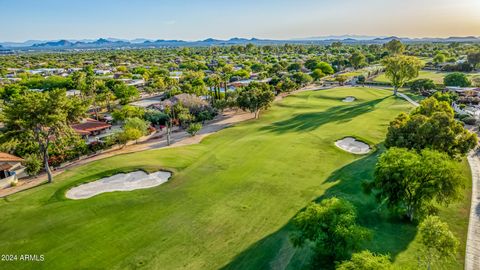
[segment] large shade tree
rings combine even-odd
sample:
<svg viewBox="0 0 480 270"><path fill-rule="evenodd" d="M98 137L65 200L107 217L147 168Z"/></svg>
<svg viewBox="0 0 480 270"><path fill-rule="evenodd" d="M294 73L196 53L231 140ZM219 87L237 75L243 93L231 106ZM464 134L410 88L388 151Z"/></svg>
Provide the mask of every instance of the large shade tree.
<svg viewBox="0 0 480 270"><path fill-rule="evenodd" d="M295 216L293 220L294 230L289 238L295 246L299 247L312 242L315 254L314 265L324 267L330 266L337 261L347 259L351 254L359 248L362 242L370 237L370 232L366 229L356 224L357 215L354 206L346 200L338 198L323 199L320 203L313 203L307 206L307 208Z"/></svg>
<svg viewBox="0 0 480 270"><path fill-rule="evenodd" d="M43 165L48 177L48 181L52 183L53 179L49 165L49 150L55 141L62 141L63 138L76 135L70 127L69 123L76 121L85 114L87 105L76 98L67 98L65 90L53 90L44 92L27 92L23 95L17 97L6 103L3 112L7 136L21 140L29 140L35 143L38 148L38 152L43 157Z"/></svg>
<svg viewBox="0 0 480 270"><path fill-rule="evenodd" d="M432 97L422 101L420 106L409 114L402 113L394 120L390 124L385 143L386 147L399 147L418 150L428 148L447 153L452 157L459 157L464 155L477 146L477 135L464 128L462 124L454 118L454 112L450 105L444 101L438 101L436 98Z"/></svg>
<svg viewBox="0 0 480 270"><path fill-rule="evenodd" d="M392 40L384 44L383 47L388 51L390 55L397 55L402 54L405 50L405 46L400 40L396 39L392 39Z"/></svg>
<svg viewBox="0 0 480 270"><path fill-rule="evenodd" d="M417 57L411 56L397 55L395 56L386 58L382 62L385 67L385 76L390 80L392 85L394 88L394 95L397 95L398 89L402 87L408 81L418 77L419 71L423 66L423 64Z"/></svg>
<svg viewBox="0 0 480 270"><path fill-rule="evenodd" d="M366 65L366 58L364 54L360 52L355 52L350 56L349 60L352 66L356 69L357 69Z"/></svg>
<svg viewBox="0 0 480 270"><path fill-rule="evenodd" d="M375 177L373 181L365 183L366 192L373 192L376 198L379 202L384 203L391 209L406 215L411 221L428 213L434 210L434 202L438 204L447 205L461 197L461 190L465 182L460 170L458 163L452 160L446 154L431 150L422 150L420 153L402 148L392 148L381 155L376 165L374 175Z"/></svg>
<svg viewBox="0 0 480 270"><path fill-rule="evenodd" d="M273 91L272 86L264 83L252 82L241 91L237 99L237 103L240 108L244 110L247 110L255 114L255 118L258 119L260 110L268 108L273 101L275 97Z"/></svg>

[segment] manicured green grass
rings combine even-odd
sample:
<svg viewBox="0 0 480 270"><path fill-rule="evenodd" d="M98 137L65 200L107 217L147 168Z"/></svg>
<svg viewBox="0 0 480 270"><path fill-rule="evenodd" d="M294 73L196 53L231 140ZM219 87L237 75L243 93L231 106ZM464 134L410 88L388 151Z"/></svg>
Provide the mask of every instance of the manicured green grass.
<svg viewBox="0 0 480 270"><path fill-rule="evenodd" d="M417 79L431 79L433 80L435 84L443 84L443 80L445 76L449 74L449 72L440 72L423 70L419 72L419 75ZM374 78L373 81L376 82L389 83L390 81L386 78L385 74L380 74L380 75ZM476 73L467 74L469 78L480 75L480 74Z"/></svg>
<svg viewBox="0 0 480 270"><path fill-rule="evenodd" d="M0 262L0 269L269 269L299 269L304 268L310 254L307 250L294 250L288 240L289 222L293 216L311 201L330 196L342 196L353 202L359 211L360 223L373 231L373 239L365 247L377 252L390 254L399 267L416 267L416 226L392 217L361 191L361 182L372 177L373 167L382 148L368 156L354 156L335 147L333 141L348 136L355 136L376 145L383 141L388 123L400 112L410 110L411 106L402 99L393 97L391 91L368 88L341 88L329 90L305 92L289 97L277 103L258 120L242 123L206 138L201 144L177 148L149 151L113 157L70 170L57 177L56 182L10 196L0 202L2 217L0 224L0 254L45 254L45 262ZM173 171L174 175L170 182L156 188L126 192L107 193L89 199L76 201L65 199L64 192L72 186L119 172L140 169L152 171L163 168ZM461 203L441 212L442 218L450 223L456 235L460 237L464 247L469 200L465 198ZM457 260L448 265L450 269L462 269L464 253L459 253ZM345 96L356 96L358 101L351 103L341 102Z"/></svg>

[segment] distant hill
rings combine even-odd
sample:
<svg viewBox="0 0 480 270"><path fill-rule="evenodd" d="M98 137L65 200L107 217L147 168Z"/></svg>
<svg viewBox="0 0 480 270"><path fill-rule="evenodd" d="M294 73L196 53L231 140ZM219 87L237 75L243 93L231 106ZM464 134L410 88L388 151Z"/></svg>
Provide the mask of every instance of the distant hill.
<svg viewBox="0 0 480 270"><path fill-rule="evenodd" d="M41 47L70 47L74 45L75 44L67 40L60 40L58 41L53 41L42 43L33 44L32 47L36 48Z"/></svg>
<svg viewBox="0 0 480 270"><path fill-rule="evenodd" d="M38 41L30 40L22 43L16 42L6 42L0 43L5 48L9 48L17 50L59 50L82 49L123 48L134 48L171 47L194 46L212 46L239 45L251 43L258 45L270 45L290 43L293 44L319 44L326 45L339 41L346 44L382 44L394 39L397 39L405 43L420 43L443 42L468 42L475 43L480 42L480 38L472 36L462 37L434 38L413 38L392 36L386 37L382 36L378 37L372 36L350 35L342 35L340 36L329 36L287 40L276 40L249 38L251 39L236 37L226 40L211 38L195 41L173 40L162 40L164 39L152 40L139 38L139 39L130 40L111 38L101 38L94 40L85 39L83 40L65 40Z"/></svg>

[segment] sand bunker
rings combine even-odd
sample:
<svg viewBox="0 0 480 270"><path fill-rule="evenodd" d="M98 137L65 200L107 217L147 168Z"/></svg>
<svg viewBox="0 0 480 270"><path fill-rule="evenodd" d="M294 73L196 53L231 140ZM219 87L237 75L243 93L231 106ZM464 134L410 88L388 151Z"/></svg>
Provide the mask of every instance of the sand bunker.
<svg viewBox="0 0 480 270"><path fill-rule="evenodd" d="M352 137L346 137L346 138L336 141L335 144L338 147L348 152L355 154L365 154L370 153L371 149L369 145L363 142L359 141Z"/></svg>
<svg viewBox="0 0 480 270"><path fill-rule="evenodd" d="M350 97L347 97L341 101L345 102L352 102L356 100L356 98L352 96L348 96Z"/></svg>
<svg viewBox="0 0 480 270"><path fill-rule="evenodd" d="M156 172L149 174L143 171L135 171L127 174L123 173L118 174L92 182L75 187L67 191L66 197L72 199L86 199L102 193L117 191L127 191L150 188L160 185L168 181L172 174L170 172L162 171Z"/></svg>

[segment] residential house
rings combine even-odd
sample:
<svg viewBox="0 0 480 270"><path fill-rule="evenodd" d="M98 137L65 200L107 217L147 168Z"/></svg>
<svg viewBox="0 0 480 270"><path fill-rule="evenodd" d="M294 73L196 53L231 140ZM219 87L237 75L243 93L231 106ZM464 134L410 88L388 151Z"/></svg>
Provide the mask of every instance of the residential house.
<svg viewBox="0 0 480 270"><path fill-rule="evenodd" d="M18 179L26 176L25 172L24 174L25 167L20 163L24 161L22 158L6 153L0 151L0 189L8 187L12 185L12 183L16 183Z"/></svg>
<svg viewBox="0 0 480 270"><path fill-rule="evenodd" d="M105 122L94 120L96 119L87 118L82 122L77 124L71 125L71 128L78 134L88 142L86 143L91 143L98 140L99 138L111 135L112 134L111 129L112 125Z"/></svg>

